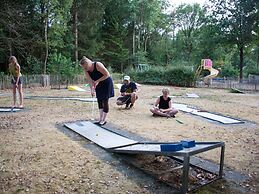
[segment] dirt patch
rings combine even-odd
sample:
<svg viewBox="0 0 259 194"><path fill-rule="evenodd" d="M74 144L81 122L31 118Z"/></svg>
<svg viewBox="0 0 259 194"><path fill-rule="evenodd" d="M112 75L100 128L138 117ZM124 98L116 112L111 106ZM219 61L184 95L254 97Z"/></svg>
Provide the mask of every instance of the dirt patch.
<svg viewBox="0 0 259 194"><path fill-rule="evenodd" d="M0 191L11 193L19 192L40 193L70 193L74 192L79 193L153 193L145 182L137 182L105 162L57 129L57 124L67 122L90 119L92 112L92 103L67 100L55 100L25 99L26 111L14 113L0 113ZM117 107L114 97L110 102L110 112L108 116L108 122L112 123L122 129L155 141L179 141L183 139L193 139L197 141L222 141L226 142L225 166L241 172L250 176L252 180L258 180L258 150L259 98L259 93L239 94L230 93L226 90L170 87L171 95L175 95L173 102L188 104L205 110L248 121L244 124L234 125L224 125L195 116L181 112L174 118L154 118L149 110L155 102L157 96L161 95L162 86L144 86L140 86L139 98L132 110L126 110L122 107ZM34 96L90 97L88 93L64 90L41 89L25 89L26 96ZM218 163L219 150L214 150L198 155L203 158ZM11 106L11 91L0 91L4 94L0 98L0 106ZM186 93L196 93L201 98L188 98L184 97ZM255 188L256 181L246 185L253 192ZM224 188L225 182L218 186ZM98 114L95 107L95 118ZM156 162L152 165L156 170ZM115 91L118 97L118 90ZM178 123L176 119L183 123ZM199 173L194 175L196 178Z"/></svg>

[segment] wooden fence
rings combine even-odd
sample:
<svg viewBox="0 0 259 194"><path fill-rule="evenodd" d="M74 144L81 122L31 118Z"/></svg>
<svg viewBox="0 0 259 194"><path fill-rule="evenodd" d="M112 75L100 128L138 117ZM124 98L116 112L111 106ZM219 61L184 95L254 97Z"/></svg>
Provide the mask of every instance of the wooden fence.
<svg viewBox="0 0 259 194"><path fill-rule="evenodd" d="M235 80L221 79L213 79L210 85L205 85L203 81L197 81L196 83L196 87L200 87L198 88L205 87L214 88L227 89L234 88L239 90L248 91L259 91L259 80L255 79L243 79L242 83L239 82L239 80Z"/></svg>
<svg viewBox="0 0 259 194"><path fill-rule="evenodd" d="M27 88L32 87L48 87L61 89L59 88L65 88L69 85L74 84L84 84L86 83L84 75L79 75L71 77L70 77L63 75L24 75L22 76L23 82L23 87ZM11 79L13 78L10 76L6 75L0 77L0 89L8 89L12 88Z"/></svg>
<svg viewBox="0 0 259 194"><path fill-rule="evenodd" d="M83 75L79 75L70 77L63 75L23 75L23 87L27 88L34 87L50 87L54 89L68 88L66 87L69 85L84 84L86 83L85 76ZM223 89L234 88L241 90L250 91L258 91L259 89L259 78L257 77L249 77L248 79L244 79L242 83L241 84L238 80L220 79L213 79L210 86L205 85L203 81L197 81L196 83L196 87L202 87L219 88ZM5 76L0 76L0 89L8 89L12 88L11 80L12 76L3 75ZM119 78L120 76L114 74L113 79L117 80L117 78L120 82Z"/></svg>

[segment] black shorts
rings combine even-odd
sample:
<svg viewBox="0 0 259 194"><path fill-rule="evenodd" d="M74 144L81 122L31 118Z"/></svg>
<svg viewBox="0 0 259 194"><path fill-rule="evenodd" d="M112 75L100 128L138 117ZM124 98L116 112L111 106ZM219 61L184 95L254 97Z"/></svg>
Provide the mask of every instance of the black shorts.
<svg viewBox="0 0 259 194"><path fill-rule="evenodd" d="M117 101L121 101L123 105L124 104L129 103L127 104L131 103L131 95L124 95L126 96L122 96L117 99Z"/></svg>
<svg viewBox="0 0 259 194"><path fill-rule="evenodd" d="M11 80L11 83L15 85L16 83L17 77L13 77ZM22 76L19 77L18 85L22 84L23 83Z"/></svg>

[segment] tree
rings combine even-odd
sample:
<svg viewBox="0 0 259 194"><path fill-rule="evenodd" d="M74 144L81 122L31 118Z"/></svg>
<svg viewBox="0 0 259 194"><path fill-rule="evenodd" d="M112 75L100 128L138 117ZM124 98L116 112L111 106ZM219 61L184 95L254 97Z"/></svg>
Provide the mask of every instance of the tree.
<svg viewBox="0 0 259 194"><path fill-rule="evenodd" d="M1 10L0 15L0 57L1 55L0 62L2 64L6 64L7 60L6 60L10 55L14 55L17 57L19 62L23 62L26 59L28 51L29 53L33 47L39 40L37 31L35 34L33 29L37 29L37 20L34 22L35 16L33 13L33 1L28 0L20 1L14 1L2 0L1 5L5 8ZM22 64L22 71L26 67Z"/></svg>
<svg viewBox="0 0 259 194"><path fill-rule="evenodd" d="M162 11L165 6L162 1L152 0L132 0L131 3L131 7L132 15L131 19L133 29L132 31L133 47L133 58L136 52L140 52L144 53L147 52L149 44L151 44L152 41L150 39L153 33L157 32L157 26L160 26L160 24L162 20Z"/></svg>
<svg viewBox="0 0 259 194"><path fill-rule="evenodd" d="M194 46L195 39L194 35L195 31L201 27L204 23L203 24L204 16L204 11L200 6L199 4L195 4L191 5L187 4L183 4L176 8L175 18L176 16L176 25L178 30L177 37L182 43L179 44L182 46L184 56L182 56L188 60L186 61L190 61Z"/></svg>
<svg viewBox="0 0 259 194"><path fill-rule="evenodd" d="M72 12L73 20L73 25L74 41L74 59L77 64L78 62L78 2L79 1L75 0L73 2Z"/></svg>
<svg viewBox="0 0 259 194"><path fill-rule="evenodd" d="M255 23L256 15L258 11L256 8L256 0L211 0L212 5L211 6L214 15L215 23L220 25L222 33L221 39L230 44L235 44L239 52L239 76L241 83L243 78L244 56L244 48L249 45L252 41L252 30Z"/></svg>
<svg viewBox="0 0 259 194"><path fill-rule="evenodd" d="M97 56L100 56L100 52L103 47L103 41L101 38L102 19L104 14L104 10L109 1L95 0L88 0L86 1L82 0L78 0L78 52L80 56L86 55L91 58L97 58Z"/></svg>
<svg viewBox="0 0 259 194"><path fill-rule="evenodd" d="M114 0L107 4L105 9L105 13L103 17L102 36L103 41L104 39L104 48L102 49L103 57L107 63L111 65L114 70L119 72L123 72L128 62L129 56L129 48L126 47L127 31L129 22L128 20L130 13L129 4L128 0Z"/></svg>

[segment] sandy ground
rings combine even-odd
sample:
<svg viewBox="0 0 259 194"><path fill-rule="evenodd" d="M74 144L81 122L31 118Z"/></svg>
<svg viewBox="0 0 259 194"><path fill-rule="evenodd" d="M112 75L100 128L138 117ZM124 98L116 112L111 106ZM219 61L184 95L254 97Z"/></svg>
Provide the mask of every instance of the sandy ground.
<svg viewBox="0 0 259 194"><path fill-rule="evenodd" d="M72 140L65 134L58 130L58 126L62 126L62 123L67 122L91 119L92 103L67 100L57 100L25 99L26 110L18 113L0 113L0 193L17 193L22 192L35 193L151 193L145 184L131 179L112 165L100 159L89 150L83 147L77 142ZM253 179L258 179L258 157L259 93L234 94L226 90L203 88L187 88L169 87L171 95L175 95L173 102L188 104L209 111L241 119L247 121L245 124L231 125L224 125L185 113L179 112L175 118L154 118L149 111L156 99L161 93L162 86L150 86L142 85L138 94L139 98L134 107L129 111L115 105L116 98L110 99L110 112L108 116L108 122L122 129L155 141L178 141L184 139L193 139L197 141L222 141L226 143L225 160L225 166L248 175ZM26 96L61 96L88 97L90 93L64 90L39 89L25 89ZM11 106L11 90L0 91L0 106ZM219 150L215 149L199 156L203 158L218 163L219 159ZM201 98L187 98L183 96L187 93L196 93ZM98 117L97 110L94 117ZM118 89L115 93L118 97ZM180 120L183 124L176 121Z"/></svg>

